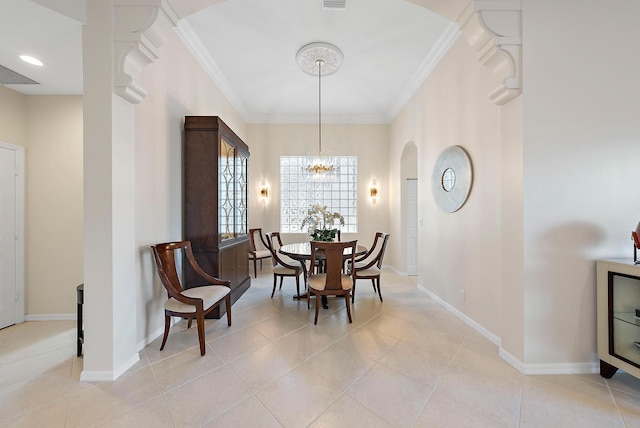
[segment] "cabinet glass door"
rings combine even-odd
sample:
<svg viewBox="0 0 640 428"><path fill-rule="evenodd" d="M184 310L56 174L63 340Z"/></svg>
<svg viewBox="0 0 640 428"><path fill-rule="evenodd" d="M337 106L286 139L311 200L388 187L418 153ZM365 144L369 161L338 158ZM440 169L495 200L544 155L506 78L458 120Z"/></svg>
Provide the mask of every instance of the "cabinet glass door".
<svg viewBox="0 0 640 428"><path fill-rule="evenodd" d="M235 204L235 231L237 236L246 235L247 233L247 207L248 157L240 152L236 158L236 181Z"/></svg>
<svg viewBox="0 0 640 428"><path fill-rule="evenodd" d="M228 142L222 139L220 145L219 168L219 228L220 240L223 241L234 237L234 218L235 204L234 185L235 149Z"/></svg>
<svg viewBox="0 0 640 428"><path fill-rule="evenodd" d="M609 339L610 354L640 368L640 312L636 315L636 310L640 311L640 278L628 275L612 272L608 273L610 308L609 327L610 341Z"/></svg>

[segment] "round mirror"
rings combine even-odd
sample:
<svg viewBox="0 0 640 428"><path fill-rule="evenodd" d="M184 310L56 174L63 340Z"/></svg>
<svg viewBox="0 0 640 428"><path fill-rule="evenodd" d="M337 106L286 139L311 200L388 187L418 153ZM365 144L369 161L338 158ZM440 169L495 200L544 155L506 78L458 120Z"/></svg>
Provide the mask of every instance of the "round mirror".
<svg viewBox="0 0 640 428"><path fill-rule="evenodd" d="M456 178L455 171L451 168L446 168L442 175L441 183L442 187L446 192L450 192L454 188L456 180Z"/></svg>

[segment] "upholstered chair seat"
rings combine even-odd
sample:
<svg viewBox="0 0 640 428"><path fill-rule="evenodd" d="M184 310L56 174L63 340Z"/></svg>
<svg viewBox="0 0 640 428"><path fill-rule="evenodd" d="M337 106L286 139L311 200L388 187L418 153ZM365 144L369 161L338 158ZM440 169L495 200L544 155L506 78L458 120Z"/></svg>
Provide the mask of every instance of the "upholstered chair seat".
<svg viewBox="0 0 640 428"><path fill-rule="evenodd" d="M204 286L195 287L184 290L181 294L185 297L203 299L203 308L208 308L214 305L219 301L223 299L226 295L230 293L230 288L225 286L208 285ZM183 303L172 297L165 304L165 310L184 313L194 313L196 310L196 306Z"/></svg>

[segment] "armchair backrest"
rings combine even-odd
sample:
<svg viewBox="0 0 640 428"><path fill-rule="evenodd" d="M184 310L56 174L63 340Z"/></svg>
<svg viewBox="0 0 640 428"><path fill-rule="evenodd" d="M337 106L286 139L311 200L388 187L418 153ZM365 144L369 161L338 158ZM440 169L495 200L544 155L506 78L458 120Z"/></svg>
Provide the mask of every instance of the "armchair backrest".
<svg viewBox="0 0 640 428"><path fill-rule="evenodd" d="M357 240L345 242L325 242L311 241L311 266L314 266L316 260L325 259L326 279L325 289L342 289L342 269L345 258L353 263L356 250ZM350 248L350 254L345 257L344 254L346 248Z"/></svg>
<svg viewBox="0 0 640 428"><path fill-rule="evenodd" d="M359 269L363 269L371 267L375 265L379 268L381 268L383 259L385 253L389 235L389 233L377 232L375 236L374 241L372 245L366 254L356 260L356 261L361 262L365 262L366 266Z"/></svg>
<svg viewBox="0 0 640 428"><path fill-rule="evenodd" d="M268 249L268 246L263 235L261 228L249 228L249 234L250 252L254 253L258 250L264 249ZM259 240L255 239L257 234L259 236Z"/></svg>
<svg viewBox="0 0 640 428"><path fill-rule="evenodd" d="M190 241L181 241L179 242L174 242L157 244L151 247L160 278L163 285L167 291L169 297L174 297L182 292L183 288L178 271L176 260L176 252L180 251L185 254L192 257L191 246Z"/></svg>
<svg viewBox="0 0 640 428"><path fill-rule="evenodd" d="M266 234L267 248L271 251L273 266L280 265L285 267L294 268L296 267L287 263L281 258L278 256L278 252L279 248L283 246L279 231Z"/></svg>

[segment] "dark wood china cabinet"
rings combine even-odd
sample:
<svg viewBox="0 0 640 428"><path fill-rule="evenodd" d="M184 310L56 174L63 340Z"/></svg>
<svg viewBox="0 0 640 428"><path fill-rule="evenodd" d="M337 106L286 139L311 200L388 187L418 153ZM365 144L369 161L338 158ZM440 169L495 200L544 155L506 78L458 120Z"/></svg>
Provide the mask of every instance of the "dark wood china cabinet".
<svg viewBox="0 0 640 428"><path fill-rule="evenodd" d="M194 256L205 272L222 279L231 281L231 290L232 302L236 301L250 286L248 255L249 245L247 209L248 205L247 196L249 148L218 116L186 116L184 127L184 239L191 241ZM185 287L199 286L197 277L189 269L185 269ZM224 307L211 313L211 317L218 318L226 312Z"/></svg>

